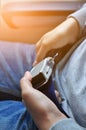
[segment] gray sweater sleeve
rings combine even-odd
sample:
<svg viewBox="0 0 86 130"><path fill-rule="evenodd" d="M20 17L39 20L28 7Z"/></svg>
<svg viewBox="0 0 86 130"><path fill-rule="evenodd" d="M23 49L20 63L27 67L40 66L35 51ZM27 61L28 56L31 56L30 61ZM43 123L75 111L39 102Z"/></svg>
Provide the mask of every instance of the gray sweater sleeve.
<svg viewBox="0 0 86 130"><path fill-rule="evenodd" d="M78 125L73 119L69 118L65 119L64 119L53 125L51 129L50 127L50 130L84 130L84 128Z"/></svg>
<svg viewBox="0 0 86 130"><path fill-rule="evenodd" d="M75 119L71 119L67 118L68 119L61 120L55 124L49 129L52 130L84 130L84 127L79 126L74 120ZM86 3L82 8L69 16L70 17L74 17L78 22L80 26L82 32L82 29L83 31L86 25Z"/></svg>
<svg viewBox="0 0 86 130"><path fill-rule="evenodd" d="M68 16L69 17L73 17L74 18L78 21L80 28L81 32L80 30L81 34L83 30L86 29L86 4L84 4L82 8L74 13Z"/></svg>

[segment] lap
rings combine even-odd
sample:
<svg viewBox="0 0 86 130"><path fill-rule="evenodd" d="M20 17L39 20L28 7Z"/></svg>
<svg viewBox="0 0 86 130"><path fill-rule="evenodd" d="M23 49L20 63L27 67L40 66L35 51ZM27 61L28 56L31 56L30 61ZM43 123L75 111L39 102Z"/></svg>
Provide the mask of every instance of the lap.
<svg viewBox="0 0 86 130"><path fill-rule="evenodd" d="M0 102L0 130L7 130L5 129L10 130L37 130L37 128L34 122L33 121L33 120L30 114L27 110L23 103L22 102L10 101L4 101Z"/></svg>
<svg viewBox="0 0 86 130"><path fill-rule="evenodd" d="M22 95L20 94L20 80L23 75L24 75L25 71L30 70L31 70L33 61L34 61L35 57L35 46L31 44L20 43L16 43L6 42L1 41L0 44L0 91L3 92L4 92L18 96Z"/></svg>

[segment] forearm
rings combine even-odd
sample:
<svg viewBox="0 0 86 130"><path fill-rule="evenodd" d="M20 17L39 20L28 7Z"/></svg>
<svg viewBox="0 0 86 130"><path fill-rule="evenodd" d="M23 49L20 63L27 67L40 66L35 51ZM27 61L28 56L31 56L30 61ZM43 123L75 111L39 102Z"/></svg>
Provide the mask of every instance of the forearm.
<svg viewBox="0 0 86 130"><path fill-rule="evenodd" d="M49 130L53 125L54 124L59 121L67 118L63 115L63 114L59 112L59 115L56 111L56 113L52 111L51 112L47 111L49 112L46 111L42 113L45 113L43 114L40 113L40 119L39 117L38 122L37 119L33 121L36 121L36 122L35 122L39 129L40 130ZM38 119L39 114L37 117ZM33 113L33 112L32 111L32 113ZM34 115L33 116L34 118Z"/></svg>
<svg viewBox="0 0 86 130"><path fill-rule="evenodd" d="M54 33L57 33L54 35L57 35L58 39L57 37L58 41L55 41L58 43L56 43L58 48L61 47L66 46L64 45L75 43L78 39L80 35L80 27L77 21L78 20L74 20L76 19L69 17L71 18L69 18L62 23L54 29Z"/></svg>
<svg viewBox="0 0 86 130"><path fill-rule="evenodd" d="M54 29L55 34L56 33L55 35L58 35L56 36L60 38L56 38L60 41L58 41L58 45L57 47L59 47L59 46L62 47L67 44L71 43L75 43L78 39L79 38L83 36L83 32L86 32L83 30L86 30L86 3L81 9L77 11L72 14L70 14L66 20Z"/></svg>
<svg viewBox="0 0 86 130"><path fill-rule="evenodd" d="M74 43L78 40L80 32L80 28L78 22L73 18L68 18L63 24L65 31L64 36L64 40L67 44Z"/></svg>
<svg viewBox="0 0 86 130"><path fill-rule="evenodd" d="M80 37L84 27L86 19L86 7L85 5L84 9L80 9L79 13L78 11L77 11L69 16L68 17L65 21L55 28L49 32L48 32L42 36L42 37L36 44L36 51L37 53L36 58L34 64L35 65L41 61L45 56L46 58L46 54L53 49L57 49L63 47L68 44L72 44L77 42ZM40 53L43 52L42 54Z"/></svg>
<svg viewBox="0 0 86 130"><path fill-rule="evenodd" d="M24 95L23 98L27 107L27 108L31 115L33 119L39 130L49 130L50 127L52 127L52 125L61 120L65 118L66 118L66 116L58 110L58 109L54 104L53 102L40 92L35 90L32 91L32 93L30 89L27 96ZM34 95L34 99L33 97Z"/></svg>

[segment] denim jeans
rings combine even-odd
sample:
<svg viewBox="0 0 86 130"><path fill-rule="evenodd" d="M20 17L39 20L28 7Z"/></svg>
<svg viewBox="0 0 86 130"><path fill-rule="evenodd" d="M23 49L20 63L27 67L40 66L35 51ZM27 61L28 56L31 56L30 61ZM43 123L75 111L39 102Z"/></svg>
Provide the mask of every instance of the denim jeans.
<svg viewBox="0 0 86 130"><path fill-rule="evenodd" d="M5 42L1 41L0 44L0 92L4 92L4 97L6 92L7 93L13 95L17 97L21 97L20 84L20 80L23 75L24 75L25 71L30 70L31 70L33 61L34 61L35 57L35 46L33 45L24 44L20 43L15 43ZM20 101L6 100L0 101L0 130L35 130L37 129L31 117L31 116L22 102Z"/></svg>
<svg viewBox="0 0 86 130"><path fill-rule="evenodd" d="M0 91L8 93L15 95L19 97L21 96L20 85L20 80L23 75L24 75L25 71L29 70L30 71L32 67L32 64L35 58L35 47L34 45L18 43L13 43L7 42L9 43L5 42L7 43L3 42L0 42Z"/></svg>

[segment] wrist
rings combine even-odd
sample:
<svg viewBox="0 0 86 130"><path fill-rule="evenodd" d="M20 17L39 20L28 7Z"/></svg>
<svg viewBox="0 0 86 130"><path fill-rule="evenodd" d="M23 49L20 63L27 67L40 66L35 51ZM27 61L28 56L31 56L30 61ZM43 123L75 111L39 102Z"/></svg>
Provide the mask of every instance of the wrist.
<svg viewBox="0 0 86 130"><path fill-rule="evenodd" d="M45 116L42 116L42 123L40 125L39 129L42 130L47 130L51 128L56 122L60 122L58 121L65 119L63 118L67 118L65 115L58 110L57 111L49 112L44 113L46 114L42 114Z"/></svg>

